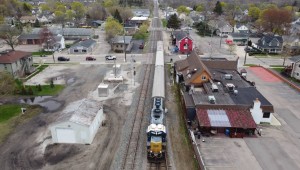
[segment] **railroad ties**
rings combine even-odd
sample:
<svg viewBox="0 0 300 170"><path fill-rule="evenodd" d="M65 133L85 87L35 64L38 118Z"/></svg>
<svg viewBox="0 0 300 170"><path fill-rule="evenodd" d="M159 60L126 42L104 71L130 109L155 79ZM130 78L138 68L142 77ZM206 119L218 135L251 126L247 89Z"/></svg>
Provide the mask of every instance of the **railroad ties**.
<svg viewBox="0 0 300 170"><path fill-rule="evenodd" d="M134 124L131 132L130 139L127 150L124 164L122 169L129 170L133 170L135 166L135 161L137 149L139 141L139 138L140 132L143 116L144 106L147 93L148 85L150 83L148 83L150 75L151 65L149 64L147 64L146 71L143 82L140 96L137 110L135 116L134 120Z"/></svg>

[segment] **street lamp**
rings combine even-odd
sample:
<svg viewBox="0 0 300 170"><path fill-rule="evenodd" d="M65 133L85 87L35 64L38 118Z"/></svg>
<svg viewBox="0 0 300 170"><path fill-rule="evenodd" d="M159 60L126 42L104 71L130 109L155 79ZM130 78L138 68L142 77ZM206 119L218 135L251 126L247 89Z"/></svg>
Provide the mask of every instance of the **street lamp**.
<svg viewBox="0 0 300 170"><path fill-rule="evenodd" d="M124 46L123 50L124 48L124 59L126 63L126 47L125 34L125 20L123 23L123 34Z"/></svg>

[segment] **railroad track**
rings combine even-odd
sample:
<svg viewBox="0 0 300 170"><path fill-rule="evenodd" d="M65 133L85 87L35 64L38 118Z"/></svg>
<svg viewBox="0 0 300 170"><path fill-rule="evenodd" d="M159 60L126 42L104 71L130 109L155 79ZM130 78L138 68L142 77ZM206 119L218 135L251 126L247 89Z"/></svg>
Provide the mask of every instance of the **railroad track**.
<svg viewBox="0 0 300 170"><path fill-rule="evenodd" d="M166 160L162 162L158 163L154 163L148 162L147 166L147 170L171 170L171 166L169 164L168 157L166 157Z"/></svg>
<svg viewBox="0 0 300 170"><path fill-rule="evenodd" d="M131 131L129 144L128 145L124 163L122 167L122 169L129 170L133 170L135 167L136 154L139 142L139 139L140 131L142 123L145 101L148 89L149 79L150 81L151 64L146 64L146 69L144 78L142 84L141 91L138 103L137 110L135 114L134 123Z"/></svg>

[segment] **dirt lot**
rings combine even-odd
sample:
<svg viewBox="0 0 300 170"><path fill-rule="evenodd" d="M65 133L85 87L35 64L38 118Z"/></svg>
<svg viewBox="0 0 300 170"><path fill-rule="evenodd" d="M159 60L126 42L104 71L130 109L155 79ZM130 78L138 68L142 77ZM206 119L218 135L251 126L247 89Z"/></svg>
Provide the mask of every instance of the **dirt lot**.
<svg viewBox="0 0 300 170"><path fill-rule="evenodd" d="M60 111L69 103L89 96L93 96L96 88L107 72L113 66L109 65L84 65L67 65L65 69L56 69L52 68L53 72L58 71L60 76L67 82L67 86L60 95L47 100L54 100L59 102L63 105L59 109L59 111L53 112L42 113L27 123L20 126L14 132L0 147L0 154L2 159L0 161L1 169L81 169L109 169L114 158L119 144L119 138L130 102L132 93L127 92L125 96L123 90L134 91L130 84L118 89L111 99L103 101L104 107L104 112L106 116L106 125L99 129L92 144L86 145L51 144L51 136L48 128L49 124L55 122L60 115Z"/></svg>

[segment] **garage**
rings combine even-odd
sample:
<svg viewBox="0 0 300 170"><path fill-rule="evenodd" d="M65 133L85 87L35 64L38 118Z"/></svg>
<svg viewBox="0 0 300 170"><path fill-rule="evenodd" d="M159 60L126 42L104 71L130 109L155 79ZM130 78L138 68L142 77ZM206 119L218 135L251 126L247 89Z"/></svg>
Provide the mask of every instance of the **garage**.
<svg viewBox="0 0 300 170"><path fill-rule="evenodd" d="M81 99L83 100L76 101L71 103L61 112L59 117L58 117L57 121L50 125L49 128L51 132L52 138L52 142L54 143L87 144L91 144L98 130L104 119L103 109L101 103L97 101L90 99Z"/></svg>
<svg viewBox="0 0 300 170"><path fill-rule="evenodd" d="M73 129L69 129L57 128L56 131L58 143L74 143L75 141L75 133Z"/></svg>

